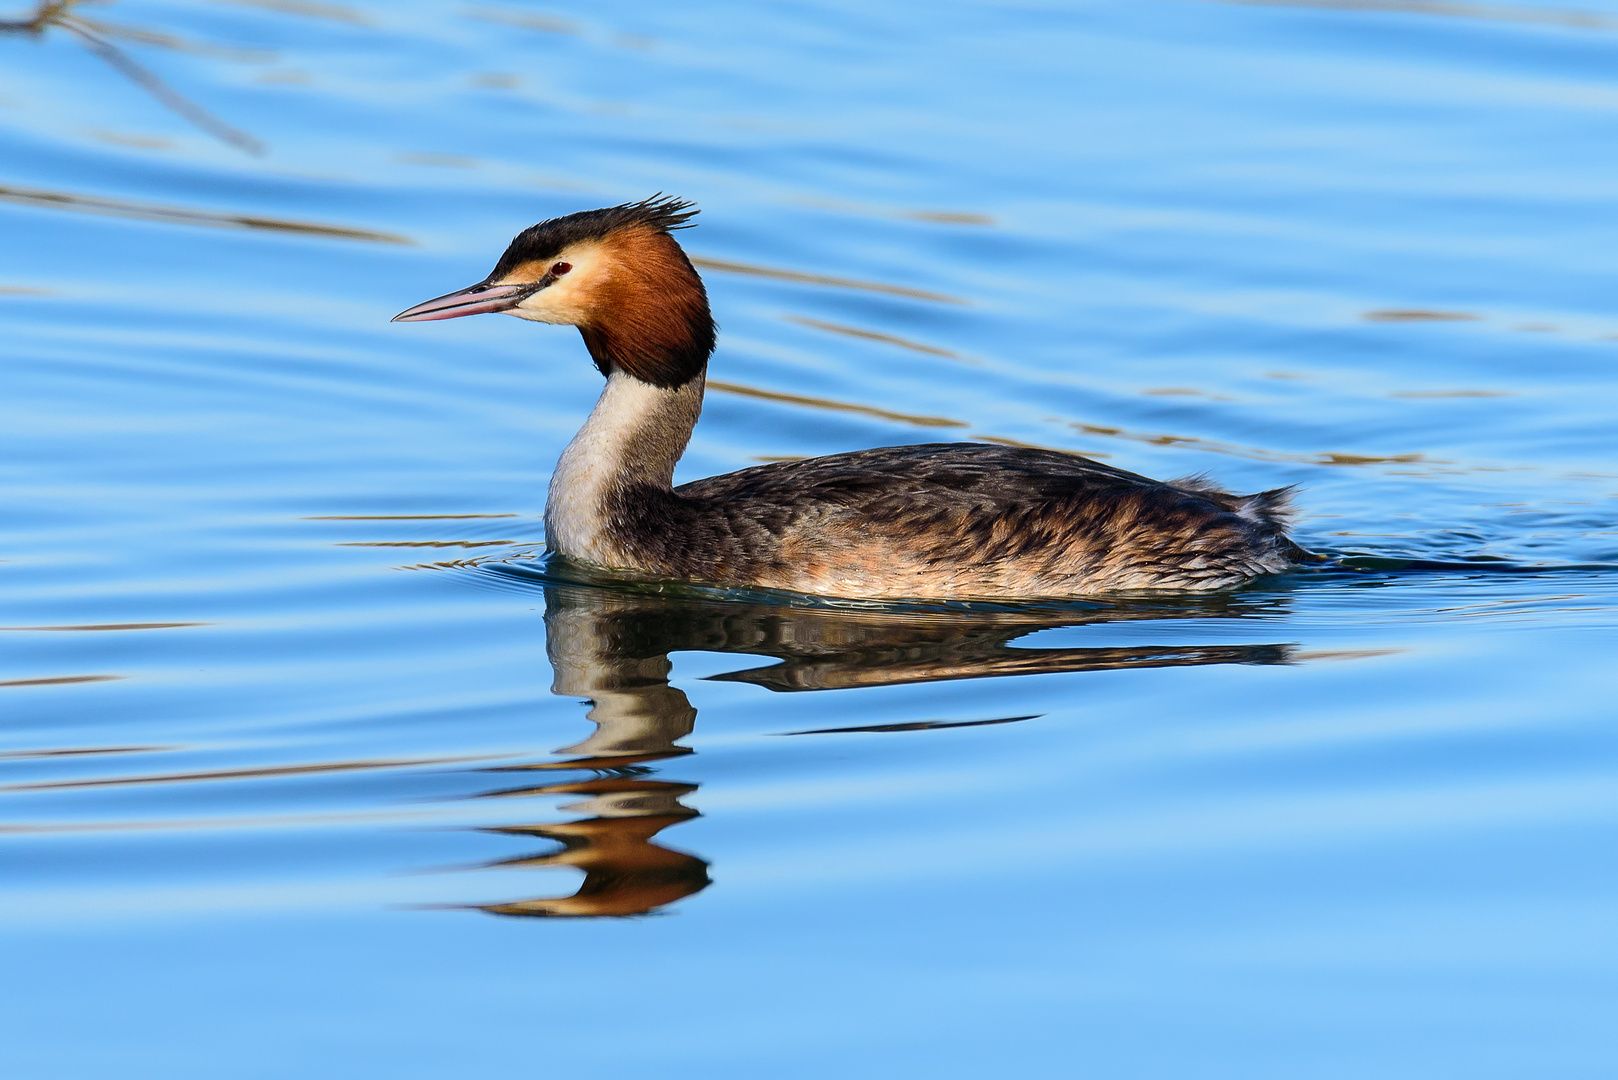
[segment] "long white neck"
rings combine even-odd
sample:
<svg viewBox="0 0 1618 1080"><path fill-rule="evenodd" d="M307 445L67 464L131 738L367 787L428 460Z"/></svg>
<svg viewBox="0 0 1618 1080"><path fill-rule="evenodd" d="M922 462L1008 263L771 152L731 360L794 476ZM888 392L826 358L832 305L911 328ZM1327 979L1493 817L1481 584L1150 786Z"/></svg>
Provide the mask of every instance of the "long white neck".
<svg viewBox="0 0 1618 1080"><path fill-rule="evenodd" d="M650 385L614 367L591 414L562 454L551 479L545 515L547 546L555 553L609 567L635 569L625 552L612 510L615 497L630 487L648 486L671 491L674 468L687 446L703 405L704 373L673 390Z"/></svg>

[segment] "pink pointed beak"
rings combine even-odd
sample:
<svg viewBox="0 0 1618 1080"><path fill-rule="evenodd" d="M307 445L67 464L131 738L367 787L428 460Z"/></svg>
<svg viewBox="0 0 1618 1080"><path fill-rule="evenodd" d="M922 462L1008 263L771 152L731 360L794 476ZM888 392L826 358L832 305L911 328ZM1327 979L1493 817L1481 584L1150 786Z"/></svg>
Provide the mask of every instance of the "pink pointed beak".
<svg viewBox="0 0 1618 1080"><path fill-rule="evenodd" d="M434 321L485 313L503 312L510 309L537 290L532 285L494 285L481 283L420 303L398 314L390 322Z"/></svg>

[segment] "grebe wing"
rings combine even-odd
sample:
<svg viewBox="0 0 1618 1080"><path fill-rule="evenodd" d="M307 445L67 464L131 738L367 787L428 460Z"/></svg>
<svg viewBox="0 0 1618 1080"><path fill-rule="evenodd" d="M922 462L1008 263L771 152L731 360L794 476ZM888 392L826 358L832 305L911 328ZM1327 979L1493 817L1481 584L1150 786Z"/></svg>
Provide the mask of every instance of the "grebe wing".
<svg viewBox="0 0 1618 1080"><path fill-rule="evenodd" d="M649 493L625 505L625 512L639 517L648 552L672 575L715 580L738 576L797 591L869 596L1059 595L1127 588L1215 588L1286 567L1297 549L1285 538L1285 491L1238 497L1198 479L1166 484L1079 456L996 444L951 443L885 448L761 466L684 485L661 500Z"/></svg>
<svg viewBox="0 0 1618 1080"><path fill-rule="evenodd" d="M887 497L967 496L976 501L1016 503L1069 496L1085 489L1163 488L1168 485L1081 456L1042 449L979 443L939 443L877 448L796 461L767 464L689 483L675 490L681 496L705 499L777 499L799 502L827 501L844 505ZM1206 498L1214 493L1195 492Z"/></svg>

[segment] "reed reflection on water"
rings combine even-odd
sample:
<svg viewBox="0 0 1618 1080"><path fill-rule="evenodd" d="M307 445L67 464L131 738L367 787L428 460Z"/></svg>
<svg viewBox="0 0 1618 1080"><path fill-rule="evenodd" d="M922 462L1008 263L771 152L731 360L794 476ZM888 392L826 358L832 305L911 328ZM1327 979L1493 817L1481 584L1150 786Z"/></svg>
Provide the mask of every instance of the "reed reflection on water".
<svg viewBox="0 0 1618 1080"><path fill-rule="evenodd" d="M196 102L176 90L154 72L138 62L112 40L116 38L173 49L187 49L188 45L170 35L147 28L115 25L87 17L77 10L85 0L38 0L35 10L22 18L0 19L0 33L28 34L39 38L56 29L67 34L166 108L201 130L229 145L253 155L263 155L267 148L258 138L224 121Z"/></svg>
<svg viewBox="0 0 1618 1080"><path fill-rule="evenodd" d="M1014 641L1039 631L1116 622L1283 612L1285 603L1273 597L1229 595L1035 611L853 611L772 603L647 595L632 588L545 584L546 653L554 673L553 694L588 700L595 731L582 741L555 751L561 760L488 769L495 773L587 772L594 778L489 791L484 797L586 796L563 810L593 816L569 822L511 825L483 831L555 841L562 847L553 853L508 858L488 865L523 869L570 866L586 873L575 895L475 905L488 913L521 916L621 916L651 913L709 886L708 863L653 841L664 830L700 815L682 802L698 785L660 778L652 763L672 761L693 752L678 743L696 729L697 712L686 693L670 684L671 652L694 651L775 658L780 663L711 676L713 680L749 683L777 692L824 691L979 678L1219 664L1287 664L1292 648L1284 643L1016 648ZM904 722L780 732L784 735L914 732L1038 719L1031 715L954 722ZM528 569L497 564L486 569L528 578Z"/></svg>

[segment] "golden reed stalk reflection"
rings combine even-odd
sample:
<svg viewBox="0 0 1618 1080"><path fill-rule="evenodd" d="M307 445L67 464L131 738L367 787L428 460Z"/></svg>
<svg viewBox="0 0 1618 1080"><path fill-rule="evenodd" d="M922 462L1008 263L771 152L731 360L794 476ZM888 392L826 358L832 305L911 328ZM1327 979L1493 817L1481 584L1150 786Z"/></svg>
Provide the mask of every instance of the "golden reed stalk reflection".
<svg viewBox="0 0 1618 1080"><path fill-rule="evenodd" d="M34 11L25 17L0 19L0 33L26 34L38 38L58 29L66 33L134 85L142 89L164 107L211 136L248 153L261 156L268 149L258 138L224 121L171 87L158 75L134 59L115 39L177 51L248 58L255 52L251 50L199 46L169 34L143 27L111 24L84 16L78 9L82 4L97 0L38 0Z"/></svg>
<svg viewBox="0 0 1618 1080"><path fill-rule="evenodd" d="M694 650L776 658L779 664L714 676L720 680L752 683L776 692L816 691L986 677L1214 664L1278 664L1290 662L1291 646L1283 644L1015 648L1011 642L1039 630L1126 621L1214 617L1278 611L1277 598L1242 595L1038 611L856 611L727 600L641 595L619 588L547 583L545 620L554 694L588 700L595 731L551 762L495 768L490 772L553 775L562 772L594 774L589 779L547 782L487 792L484 797L581 796L563 809L584 816L579 820L498 827L488 832L553 841L558 850L491 862L490 867L529 868L574 867L586 875L575 894L473 906L489 913L516 916L628 916L652 913L709 886L708 862L657 842L660 833L700 814L680 801L696 791L696 784L661 779L650 765L693 753L678 743L695 728L697 713L685 692L669 684L670 652ZM781 734L923 731L964 724L916 722L821 729ZM1020 716L965 724L1010 723L1035 718Z"/></svg>

